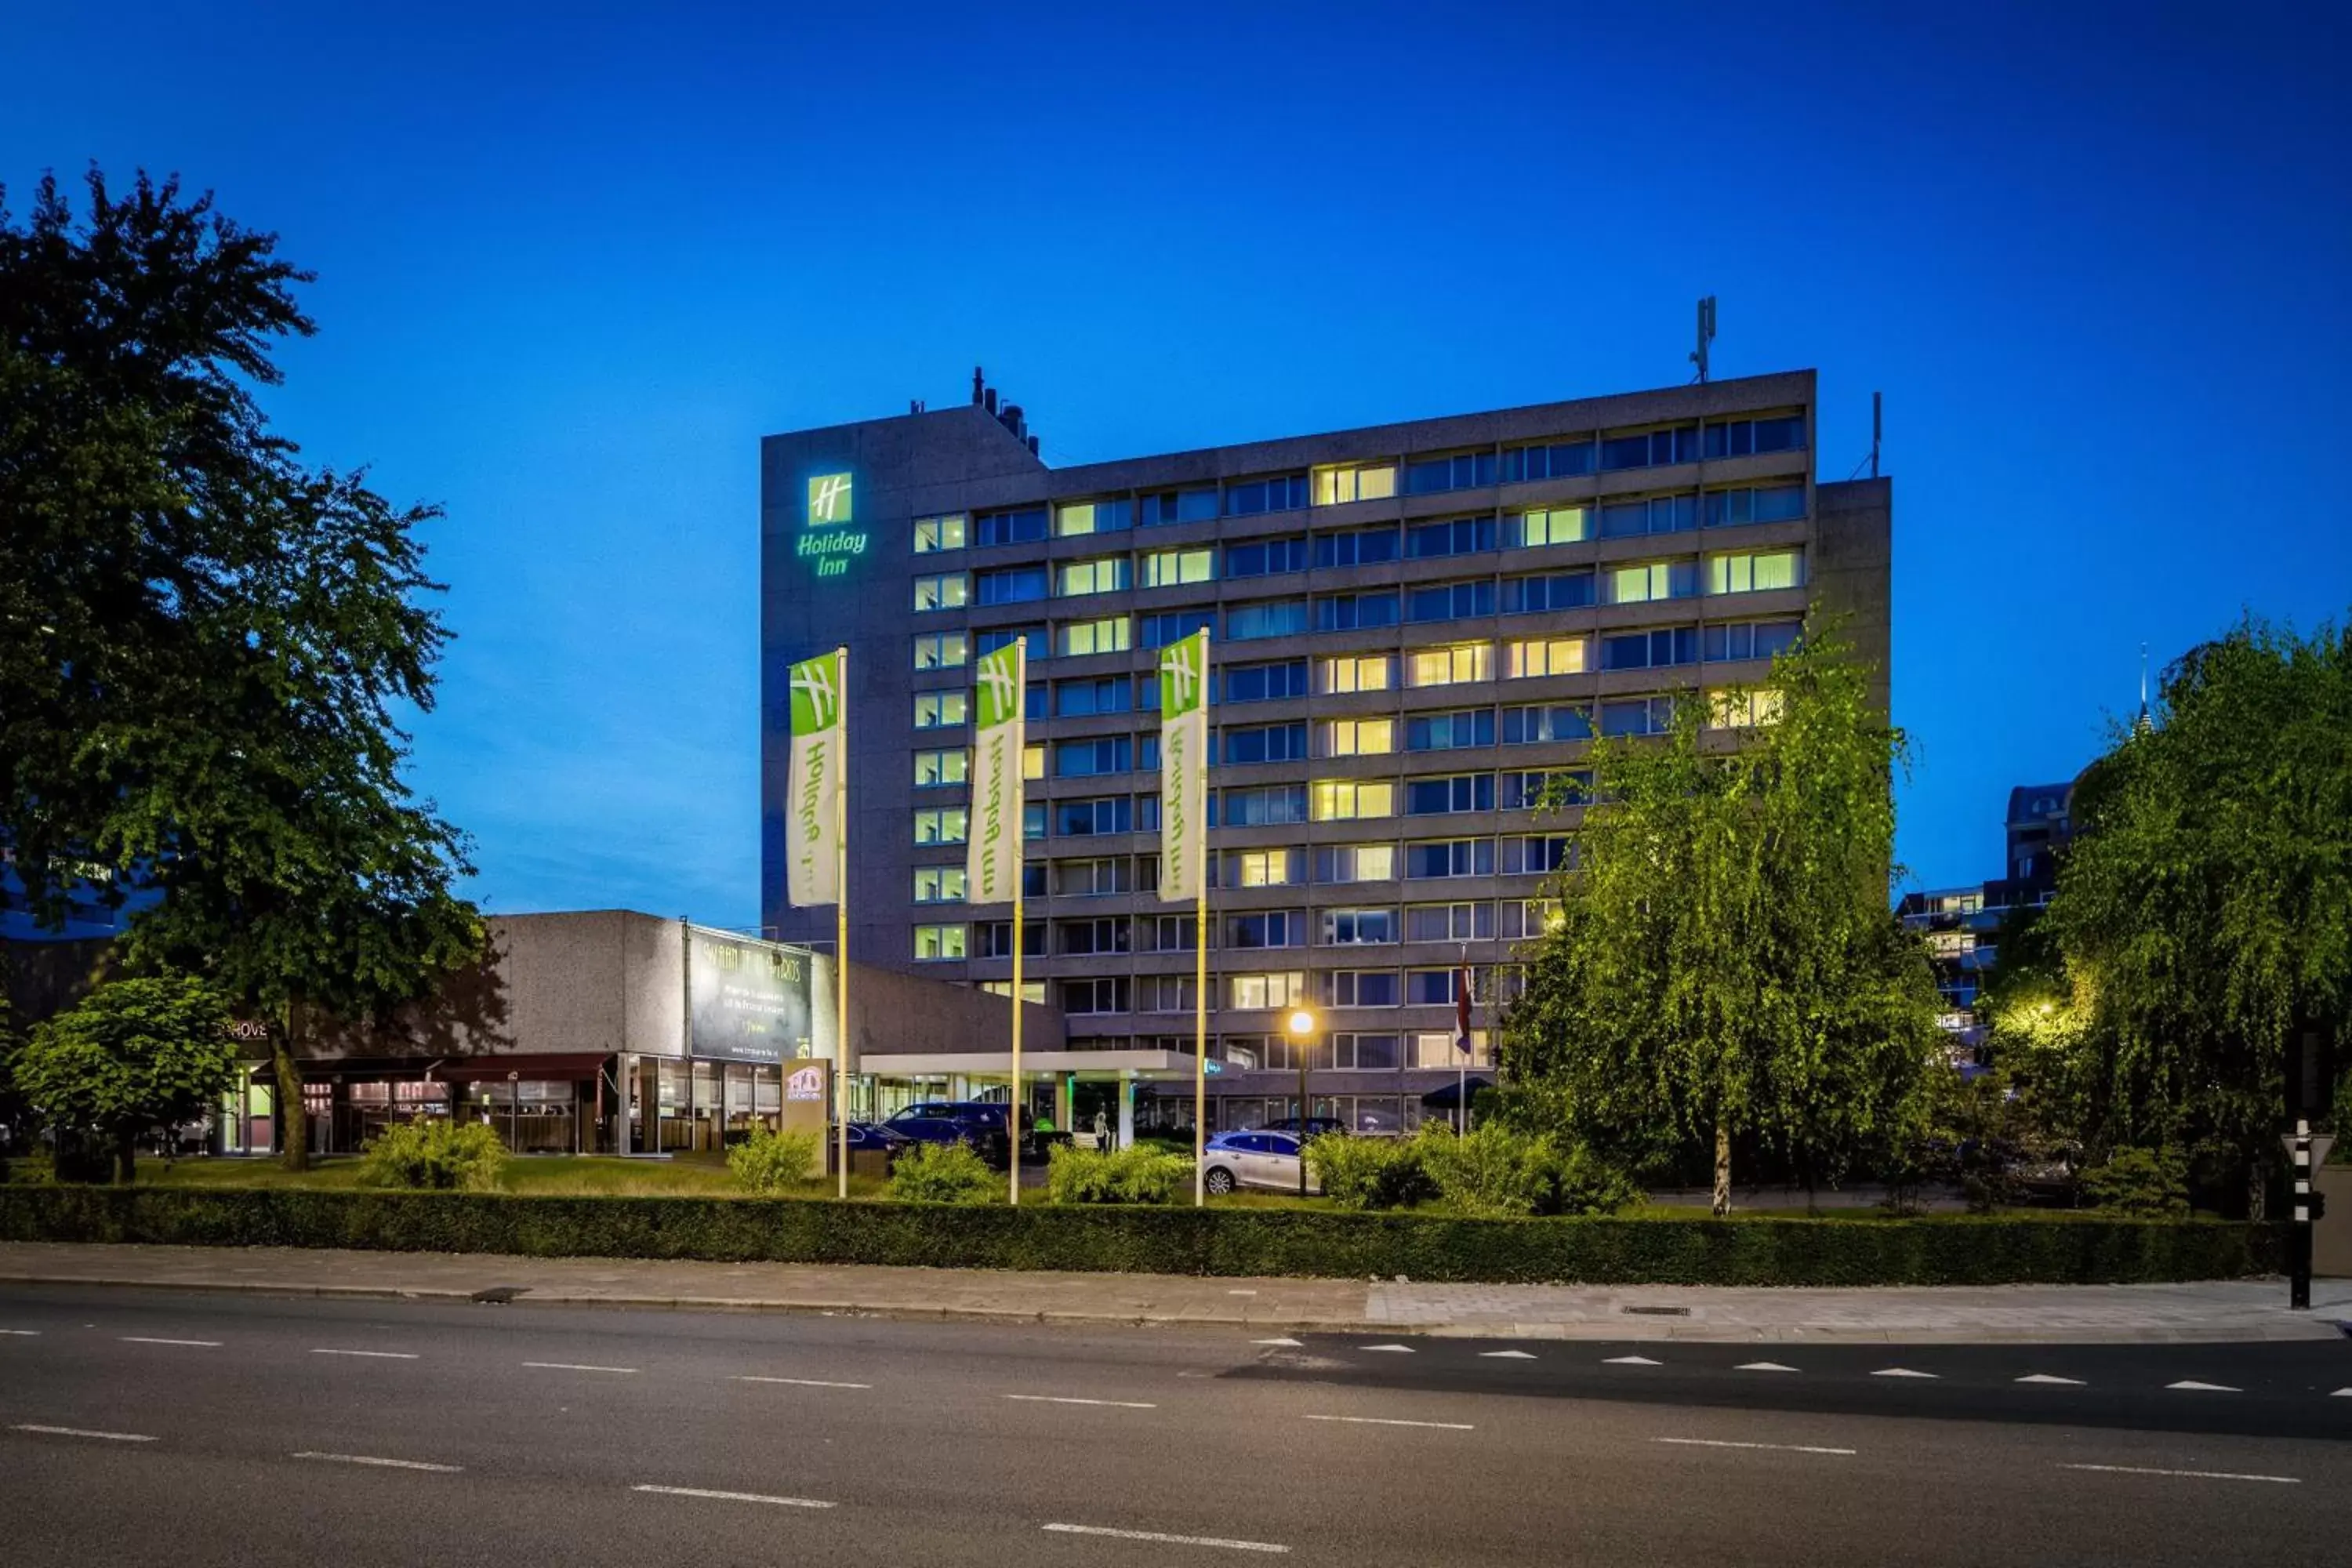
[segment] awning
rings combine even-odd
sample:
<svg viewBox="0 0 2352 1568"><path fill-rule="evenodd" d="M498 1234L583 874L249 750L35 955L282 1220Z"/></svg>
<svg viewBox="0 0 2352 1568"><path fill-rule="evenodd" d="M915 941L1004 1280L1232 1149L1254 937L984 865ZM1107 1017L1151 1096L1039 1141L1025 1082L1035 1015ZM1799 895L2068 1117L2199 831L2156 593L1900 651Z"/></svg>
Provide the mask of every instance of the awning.
<svg viewBox="0 0 2352 1568"><path fill-rule="evenodd" d="M1453 1109L1456 1107L1462 1084L1458 1079L1423 1095L1421 1100L1425 1108ZM1467 1088L1474 1102L1475 1095L1481 1090L1492 1087L1491 1080L1482 1077L1472 1076L1467 1081Z"/></svg>

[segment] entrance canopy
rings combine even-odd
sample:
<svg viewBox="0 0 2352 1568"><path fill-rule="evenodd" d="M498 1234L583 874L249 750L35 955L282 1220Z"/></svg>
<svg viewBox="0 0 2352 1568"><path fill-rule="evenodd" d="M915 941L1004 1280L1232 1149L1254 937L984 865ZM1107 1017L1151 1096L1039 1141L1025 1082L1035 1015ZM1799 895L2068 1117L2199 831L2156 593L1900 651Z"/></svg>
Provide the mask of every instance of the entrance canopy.
<svg viewBox="0 0 2352 1568"><path fill-rule="evenodd" d="M1024 1075L1075 1074L1131 1077L1149 1079L1192 1079L1195 1061L1191 1054L1159 1050L1047 1050L1023 1052ZM885 1078L925 1078L960 1076L982 1079L1010 1075L1010 1052L940 1052L865 1056L854 1065L854 1072Z"/></svg>

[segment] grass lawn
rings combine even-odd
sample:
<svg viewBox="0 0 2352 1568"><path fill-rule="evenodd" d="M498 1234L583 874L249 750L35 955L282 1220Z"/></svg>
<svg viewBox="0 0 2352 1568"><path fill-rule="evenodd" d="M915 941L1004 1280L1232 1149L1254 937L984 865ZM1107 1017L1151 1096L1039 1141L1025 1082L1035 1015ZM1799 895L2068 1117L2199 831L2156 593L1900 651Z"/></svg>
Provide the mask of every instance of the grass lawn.
<svg viewBox="0 0 2352 1568"><path fill-rule="evenodd" d="M740 1196L744 1193L719 1154L688 1154L659 1160L606 1156L529 1156L511 1158L503 1166L499 1191L529 1195ZM294 1186L346 1190L359 1186L360 1160L353 1156L316 1156L309 1172L292 1175L272 1159L201 1157L179 1160L167 1167L159 1160L142 1160L137 1178L142 1186ZM852 1197L879 1197L883 1184L870 1177L852 1176ZM836 1189L827 1181L785 1195L832 1196Z"/></svg>

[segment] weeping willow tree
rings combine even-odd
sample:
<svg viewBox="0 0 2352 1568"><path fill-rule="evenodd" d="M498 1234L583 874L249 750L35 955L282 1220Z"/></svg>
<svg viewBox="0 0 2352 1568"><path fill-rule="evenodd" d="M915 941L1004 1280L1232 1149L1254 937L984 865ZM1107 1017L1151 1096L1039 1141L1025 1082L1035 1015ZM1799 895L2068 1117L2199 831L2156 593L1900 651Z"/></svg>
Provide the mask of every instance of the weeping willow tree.
<svg viewBox="0 0 2352 1568"><path fill-rule="evenodd" d="M1919 1109L1922 1084L1939 1050L1935 985L1923 949L1889 913L1895 816L1891 784L1906 750L1870 698L1869 671L1832 627L1818 627L1775 660L1768 685L1678 699L1664 734L1596 741L1576 861L1556 879L1557 922L1527 950L1527 988L1500 1021L1500 1059L1521 1114L1542 1118L1632 1163L1648 1163L1712 1145L1715 1212L1728 1211L1735 1142L1777 1150L1810 1173L1835 1179L1857 1158L1899 1147Z"/></svg>

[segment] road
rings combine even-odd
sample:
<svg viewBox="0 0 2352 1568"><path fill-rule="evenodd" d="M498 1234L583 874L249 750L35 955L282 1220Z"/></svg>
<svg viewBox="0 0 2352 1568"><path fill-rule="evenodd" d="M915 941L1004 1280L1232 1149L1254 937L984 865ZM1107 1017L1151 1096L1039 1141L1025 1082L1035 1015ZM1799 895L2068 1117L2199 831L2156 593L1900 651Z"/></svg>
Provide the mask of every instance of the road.
<svg viewBox="0 0 2352 1568"><path fill-rule="evenodd" d="M16 1286L0 1290L0 1559L14 1567L117 1561L278 1565L615 1563L1160 1564L1258 1558L1343 1564L2216 1563L2334 1561L2352 1531L2352 1342L2147 1347L1639 1345L913 1323L873 1319L393 1303Z"/></svg>

